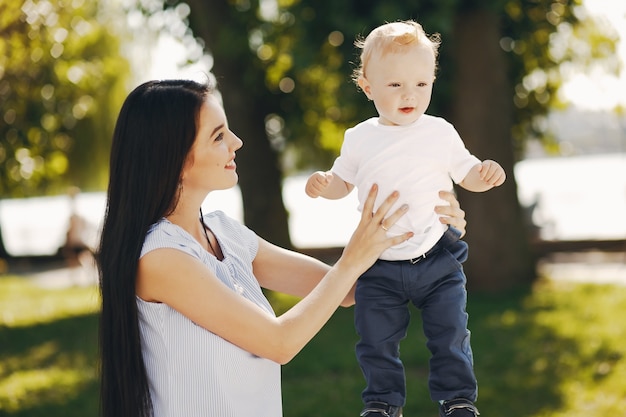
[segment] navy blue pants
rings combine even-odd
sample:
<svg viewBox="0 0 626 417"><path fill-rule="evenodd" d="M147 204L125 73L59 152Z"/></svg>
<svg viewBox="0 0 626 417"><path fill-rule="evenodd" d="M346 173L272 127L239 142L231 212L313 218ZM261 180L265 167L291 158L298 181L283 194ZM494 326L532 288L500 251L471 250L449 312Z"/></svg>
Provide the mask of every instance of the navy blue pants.
<svg viewBox="0 0 626 417"><path fill-rule="evenodd" d="M399 356L400 341L406 337L410 314L408 306L409 301L421 310L424 333L427 339L427 346L431 353L429 380L430 395L433 401L447 400L460 397L475 401L477 396L477 384L473 368L473 359L470 344L470 333L467 327L468 316L466 312L466 280L461 263L467 259L467 244L460 240L460 231L450 227L435 246L422 258L417 261L389 261L379 260L359 278L356 289L355 326L360 338L356 346L356 354L367 384L362 394L363 401L383 401L394 406L404 406L406 397L406 388L404 368Z"/></svg>

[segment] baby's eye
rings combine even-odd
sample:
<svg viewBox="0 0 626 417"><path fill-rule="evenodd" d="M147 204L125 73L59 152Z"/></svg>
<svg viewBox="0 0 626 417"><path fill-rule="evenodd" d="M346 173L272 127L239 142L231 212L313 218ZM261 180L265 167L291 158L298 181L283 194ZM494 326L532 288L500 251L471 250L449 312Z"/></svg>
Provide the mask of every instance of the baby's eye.
<svg viewBox="0 0 626 417"><path fill-rule="evenodd" d="M393 82L388 85L391 87L399 87L400 85L400 83L394 82Z"/></svg>
<svg viewBox="0 0 626 417"><path fill-rule="evenodd" d="M428 86L428 83L424 82L421 82L416 85L419 87L424 87Z"/></svg>

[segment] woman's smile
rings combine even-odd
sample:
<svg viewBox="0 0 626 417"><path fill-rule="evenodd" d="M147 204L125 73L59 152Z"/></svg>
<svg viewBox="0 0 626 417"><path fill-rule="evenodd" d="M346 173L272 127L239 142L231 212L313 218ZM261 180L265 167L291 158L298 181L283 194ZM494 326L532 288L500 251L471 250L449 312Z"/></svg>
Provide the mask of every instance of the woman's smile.
<svg viewBox="0 0 626 417"><path fill-rule="evenodd" d="M226 164L225 167L227 169L236 169L236 164L234 158L235 160L234 156L233 159Z"/></svg>

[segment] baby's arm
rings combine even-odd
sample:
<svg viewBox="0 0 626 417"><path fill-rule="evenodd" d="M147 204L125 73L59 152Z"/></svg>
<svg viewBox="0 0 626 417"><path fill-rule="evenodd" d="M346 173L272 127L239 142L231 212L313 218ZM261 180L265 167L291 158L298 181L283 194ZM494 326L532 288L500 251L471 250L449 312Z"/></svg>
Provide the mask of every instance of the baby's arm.
<svg viewBox="0 0 626 417"><path fill-rule="evenodd" d="M491 160L486 160L481 163L474 166L460 184L466 190L474 192L483 192L495 187L502 185L505 182L506 176L504 169L496 162Z"/></svg>
<svg viewBox="0 0 626 417"><path fill-rule="evenodd" d="M344 197L350 193L354 187L352 184L346 182L338 176L333 174L329 171L325 172L321 171L317 171L310 176L307 181L305 191L309 197L316 198L320 196L329 199L339 199Z"/></svg>

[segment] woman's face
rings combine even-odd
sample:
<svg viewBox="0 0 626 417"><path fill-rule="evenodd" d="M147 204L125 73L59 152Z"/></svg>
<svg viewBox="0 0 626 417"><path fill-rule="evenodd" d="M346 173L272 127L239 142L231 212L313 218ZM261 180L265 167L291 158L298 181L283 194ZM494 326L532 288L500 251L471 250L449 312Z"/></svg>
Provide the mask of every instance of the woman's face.
<svg viewBox="0 0 626 417"><path fill-rule="evenodd" d="M228 127L226 116L221 106L215 97L209 94L199 113L199 123L197 135L184 167L182 181L184 190L196 189L206 192L231 188L237 184L238 178L235 161L235 151L242 147L243 143Z"/></svg>

